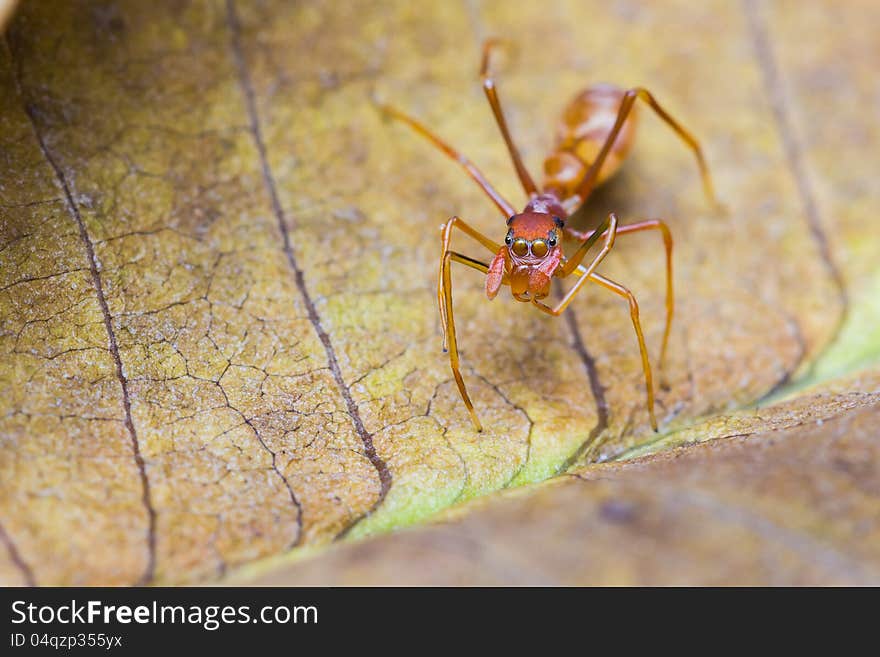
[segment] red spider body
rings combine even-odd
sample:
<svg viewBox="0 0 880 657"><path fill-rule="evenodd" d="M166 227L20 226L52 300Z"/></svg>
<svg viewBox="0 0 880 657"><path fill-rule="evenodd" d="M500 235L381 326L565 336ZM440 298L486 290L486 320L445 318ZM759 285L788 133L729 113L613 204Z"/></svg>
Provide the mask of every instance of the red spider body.
<svg viewBox="0 0 880 657"><path fill-rule="evenodd" d="M645 380L649 416L652 427L657 430L654 403L653 377L634 295L629 289L597 273L596 268L612 248L616 236L647 230L658 230L663 238L666 257L666 321L660 358L662 365L668 341L673 311L672 258L673 239L666 223L658 218L620 226L612 212L597 229L584 234L565 226L566 219L580 209L596 185L617 172L632 147L636 127L635 100L642 99L694 151L708 198L714 202L711 180L697 141L642 88L626 90L605 84L591 86L576 96L563 112L554 148L544 163L544 183L539 190L526 169L511 136L500 103L494 81L488 70L493 40L484 44L481 74L484 89L519 178L529 199L523 211L516 214L513 206L504 199L469 160L412 117L384 104L384 111L412 127L465 169L507 219L507 233L501 245L455 216L444 225L437 294L443 330L444 349L448 349L453 376L476 429L482 429L462 378L452 309L451 262L457 262L486 273L485 290L489 299L496 297L502 285L508 285L514 298L558 317L588 281L596 284L627 300L640 351ZM451 249L453 229L461 230L494 254L489 264ZM573 274L579 278L554 306L545 305L554 277L565 278ZM580 241L576 250L566 259L562 245L563 235ZM581 264L590 248L603 237L603 246L587 265Z"/></svg>

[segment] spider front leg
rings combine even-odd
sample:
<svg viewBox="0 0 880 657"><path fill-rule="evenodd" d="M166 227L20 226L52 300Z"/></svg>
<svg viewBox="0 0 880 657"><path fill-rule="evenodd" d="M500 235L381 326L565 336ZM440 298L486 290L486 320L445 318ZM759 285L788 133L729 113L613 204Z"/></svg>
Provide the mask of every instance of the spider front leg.
<svg viewBox="0 0 880 657"><path fill-rule="evenodd" d="M447 223L442 226L441 241L442 246L440 268L437 293L441 317L441 323L443 331L443 348L444 352L448 350L447 329L447 310L444 305L443 286L444 257L447 252L451 252L452 229L459 229L494 254L501 248L500 244L495 242L468 224L457 216L453 216ZM478 263L482 266L480 262L463 256L459 257Z"/></svg>
<svg viewBox="0 0 880 657"><path fill-rule="evenodd" d="M661 219L652 219L617 227L617 235L621 236L647 230L658 230L662 236L665 252L666 284L666 319L658 367L662 376L674 312L673 265L673 240L671 232L666 222ZM579 241L584 242L594 237L598 231L593 231L585 233L566 227L564 230L565 234ZM579 270L581 274L585 273L585 269L581 266Z"/></svg>
<svg viewBox="0 0 880 657"><path fill-rule="evenodd" d="M560 277L566 277L578 269L583 270L580 278L565 295L554 309L544 307L553 314L558 316L570 303L592 273L613 247L618 229L618 218L614 213L610 213L606 220L591 234L582 243L572 257L563 264L559 273ZM601 250L593 259L588 267L583 268L581 263L587 252L603 233L605 237L605 242ZM539 307L544 305L538 303Z"/></svg>
<svg viewBox="0 0 880 657"><path fill-rule="evenodd" d="M595 272L583 273L588 270L580 266L576 272L580 277L576 284L578 290L586 279L594 282L627 299L630 309L631 318L638 342L646 385L647 403L651 425L655 432L658 431L658 424L656 419L654 407L655 403L652 371L639 317L639 308L635 297L629 289ZM535 305L543 311L554 316L559 316L564 308L551 308L535 300Z"/></svg>
<svg viewBox="0 0 880 657"><path fill-rule="evenodd" d="M590 280L623 297L628 301L633 325L637 336L644 374L647 397L647 403L651 425L654 431L658 432L658 424L656 419L654 407L655 403L652 372L642 329L640 324L638 304L634 295L628 288L596 273L589 274Z"/></svg>
<svg viewBox="0 0 880 657"><path fill-rule="evenodd" d="M451 250L450 246L453 228L459 228L490 251L497 252L501 246L488 238L459 218L453 217L443 226L442 239L442 249L438 282L438 301L443 329L443 348L449 353L451 369L461 396L477 432L482 432L482 426L477 416L460 372L460 365L452 302L451 262L458 262L484 273L488 273L489 265L480 261Z"/></svg>
<svg viewBox="0 0 880 657"><path fill-rule="evenodd" d="M647 403L651 425L654 431L659 431L654 409L655 404L652 372L639 317L639 308L635 297L629 289L596 273L595 269L614 245L616 234L620 231L616 215L611 213L602 225L591 233L584 236L584 240L572 260L566 262L559 273L564 277L575 272L579 277L577 281L559 303L552 308L536 300L532 301L542 312L558 317L565 309L588 280L603 286L628 300L632 322L637 336L646 384ZM586 268L580 263L586 252L603 234L605 238L605 245ZM667 253L671 256L671 234Z"/></svg>

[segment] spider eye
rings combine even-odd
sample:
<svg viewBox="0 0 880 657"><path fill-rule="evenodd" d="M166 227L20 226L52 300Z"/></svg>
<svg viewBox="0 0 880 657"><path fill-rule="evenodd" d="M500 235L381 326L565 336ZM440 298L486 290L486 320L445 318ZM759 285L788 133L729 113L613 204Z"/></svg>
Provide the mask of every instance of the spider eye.
<svg viewBox="0 0 880 657"><path fill-rule="evenodd" d="M548 252L548 247L547 242L541 239L537 239L532 242L531 247L531 251L533 255L537 257L541 257L545 256Z"/></svg>
<svg viewBox="0 0 880 657"><path fill-rule="evenodd" d="M555 231L550 234L549 240L548 238L548 243L550 247L555 247L557 244L557 236Z"/></svg>
<svg viewBox="0 0 880 657"><path fill-rule="evenodd" d="M524 256L528 254L529 248L528 242L522 238L518 238L514 240L511 248L514 254L518 256Z"/></svg>
<svg viewBox="0 0 880 657"><path fill-rule="evenodd" d="M509 231L505 238L505 243L509 246L512 244L513 240L512 233L510 232Z"/></svg>

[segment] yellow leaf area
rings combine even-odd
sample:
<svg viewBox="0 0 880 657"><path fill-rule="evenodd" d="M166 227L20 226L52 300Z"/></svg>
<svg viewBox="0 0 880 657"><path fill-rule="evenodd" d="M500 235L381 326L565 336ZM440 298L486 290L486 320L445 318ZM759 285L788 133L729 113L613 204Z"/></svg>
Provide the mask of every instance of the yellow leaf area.
<svg viewBox="0 0 880 657"><path fill-rule="evenodd" d="M237 581L377 581L396 563L400 581L418 581L432 550L416 558L410 546L445 549L435 532L465 532L449 581L486 565L484 581L659 581L637 558L662 534L685 564L748 545L723 573L754 573L764 542L779 539L794 552L779 555L780 579L796 580L811 548L828 568L807 573L817 581L850 581L875 571L880 539L867 505L878 497L876 482L861 469L877 462L868 406L880 400L877 243L871 227L880 203L875 171L880 138L873 106L877 11L870 3L600 3L572 2L368 3L144 3L132 1L58 6L25 2L8 28L0 58L0 387L0 578L7 583L104 584L205 582L232 571ZM726 214L705 203L693 159L668 128L644 110L632 159L590 202L596 222L612 209L624 222L663 216L675 235L676 316L658 403L659 435L648 425L641 365L625 302L597 287L586 289L561 319L544 316L506 294L488 303L478 271L453 271L462 371L486 430L474 433L441 348L435 293L440 224L455 213L500 242L505 220L458 168L402 125L384 122L368 100L372 91L423 120L472 158L515 205L525 201L475 76L481 41L492 34L511 40L498 61L499 89L516 140L536 177L562 107L584 85L604 81L649 88L703 143ZM621 236L600 271L632 288L639 299L649 351L655 363L663 328L663 253L657 235ZM443 524L322 550L336 538L354 539L417 523L467 499L568 473L552 482L454 507ZM730 435L749 435L732 447L722 443L616 465L608 462ZM542 556L544 571L517 579L518 560L558 529ZM487 255L460 235L454 248L482 259ZM806 476L827 505L809 510ZM604 573L595 557L603 546L617 558ZM806 509L781 526L787 504Z"/></svg>

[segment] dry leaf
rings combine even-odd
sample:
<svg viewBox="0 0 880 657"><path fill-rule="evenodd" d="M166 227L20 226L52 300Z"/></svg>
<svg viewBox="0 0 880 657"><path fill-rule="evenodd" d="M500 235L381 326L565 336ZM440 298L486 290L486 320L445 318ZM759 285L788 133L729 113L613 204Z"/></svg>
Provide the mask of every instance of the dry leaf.
<svg viewBox="0 0 880 657"><path fill-rule="evenodd" d="M536 488L507 492L491 503L477 502L445 522L339 548L316 558L254 578L251 583L281 585L423 584L434 585L707 585L859 585L880 583L880 479L876 465L880 452L876 434L880 404L816 424L783 431L751 434L620 464L595 465Z"/></svg>
<svg viewBox="0 0 880 657"><path fill-rule="evenodd" d="M838 378L873 363L878 349L876 239L865 238L877 209L878 126L869 111L877 52L870 6L665 3L662 7L573 2L456 4L199 3L149 6L132 2L20 6L0 58L2 186L0 337L3 418L0 430L0 573L5 581L48 584L206 581L249 562L261 573L308 547L410 525L463 500L549 477L584 462L606 461L734 433L756 434L740 449L750 451L767 432L847 412L831 426L869 426L872 410L850 417L851 408L877 402L877 371ZM692 159L661 123L645 113L633 159L591 204L597 219L611 209L626 219L662 215L676 235L677 312L656 436L647 424L639 360L625 305L598 289L583 294L565 319L544 318L503 295L489 304L474 271L454 273L464 372L487 431L473 433L441 350L434 294L440 224L455 213L500 239L504 222L455 167L399 125L384 123L367 100L371 89L423 119L477 161L510 199L523 200L475 77L480 40L498 34L517 43L499 67L500 93L530 168L537 173L561 106L586 83L606 80L647 86L702 139L728 214L724 217L705 205ZM647 234L620 240L601 271L635 289L653 357L662 331L662 248ZM707 450L678 466L679 487L663 494L687 496L690 470L722 468L731 487L748 487L758 472ZM617 496L572 482L537 491L534 502L577 513L576 497ZM853 486L829 487L829 500L840 500L840 532L877 531L858 512ZM874 575L875 541L861 554L846 553L845 568L807 573L817 580ZM641 505L662 468L651 461L618 484ZM520 518L505 505L501 522L492 510L468 516L500 543ZM810 383L821 386L792 401L751 411L759 400ZM669 546L687 558L707 549L694 527L686 540ZM812 441L838 450L834 434L817 429ZM646 514L673 521L664 497ZM721 501L713 521L736 533ZM730 573L757 572L745 561L730 564ZM409 540L395 535L352 551ZM780 474L777 495L798 484ZM332 553L320 573L337 578ZM870 434L858 447L871 459ZM620 580L641 578L621 565Z"/></svg>

